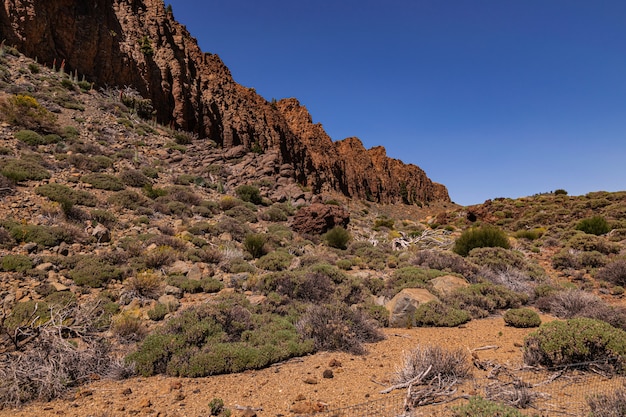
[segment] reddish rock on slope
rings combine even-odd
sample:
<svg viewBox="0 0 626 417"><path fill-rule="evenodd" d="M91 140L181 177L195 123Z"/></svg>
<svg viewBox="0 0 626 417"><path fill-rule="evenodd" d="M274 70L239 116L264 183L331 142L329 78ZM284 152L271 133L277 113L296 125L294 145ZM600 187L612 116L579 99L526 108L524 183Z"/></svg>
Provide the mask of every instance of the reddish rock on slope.
<svg viewBox="0 0 626 417"><path fill-rule="evenodd" d="M56 62L57 69L63 62L67 71L75 71L102 86L131 86L152 100L159 121L198 133L203 138L209 138L226 148L242 145L246 148L278 149L282 164L292 164L296 181L316 192L335 190L352 197L387 203L450 201L444 185L433 183L420 168L387 157L382 147L366 150L356 138L333 143L319 124L314 124L307 110L292 98L272 104L251 90L236 83L227 68L217 55L202 52L193 37L165 8L162 0L4 0L0 10L0 36L26 54L49 66Z"/></svg>

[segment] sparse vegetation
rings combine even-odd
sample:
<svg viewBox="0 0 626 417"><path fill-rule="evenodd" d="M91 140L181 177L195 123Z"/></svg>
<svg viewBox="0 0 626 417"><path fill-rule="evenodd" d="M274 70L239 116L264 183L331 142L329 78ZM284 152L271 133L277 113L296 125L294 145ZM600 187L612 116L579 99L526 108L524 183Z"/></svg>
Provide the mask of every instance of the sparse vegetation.
<svg viewBox="0 0 626 417"><path fill-rule="evenodd" d="M492 226L484 226L467 229L456 241L453 248L454 252L462 256L467 256L473 248L498 247L508 249L510 246L507 235L501 230Z"/></svg>
<svg viewBox="0 0 626 417"><path fill-rule="evenodd" d="M506 324L512 326L512 327L523 328L537 327L541 325L541 320L537 312L531 309L527 308L521 308L517 309L511 309L506 312L503 318Z"/></svg>

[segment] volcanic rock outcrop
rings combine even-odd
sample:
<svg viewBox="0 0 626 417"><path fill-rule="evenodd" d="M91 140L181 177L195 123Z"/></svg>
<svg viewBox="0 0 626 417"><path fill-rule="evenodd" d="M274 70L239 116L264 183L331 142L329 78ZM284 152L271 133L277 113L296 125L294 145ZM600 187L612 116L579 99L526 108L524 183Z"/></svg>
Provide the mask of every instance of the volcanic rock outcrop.
<svg viewBox="0 0 626 417"><path fill-rule="evenodd" d="M0 36L9 44L46 65L64 66L67 72L74 71L101 86L133 87L143 96L152 100L156 119L177 128L197 132L201 138L209 138L225 148L240 146L249 149L278 150L282 164L292 164L296 181L315 192L339 191L348 196L384 203L449 201L447 190L443 185L432 182L420 168L388 157L382 147L366 150L357 138L333 142L319 124L314 124L308 111L293 98L270 103L254 91L235 82L228 69L217 55L202 52L197 43L184 26L175 21L173 13L164 6L163 0L4 0L0 10Z"/></svg>

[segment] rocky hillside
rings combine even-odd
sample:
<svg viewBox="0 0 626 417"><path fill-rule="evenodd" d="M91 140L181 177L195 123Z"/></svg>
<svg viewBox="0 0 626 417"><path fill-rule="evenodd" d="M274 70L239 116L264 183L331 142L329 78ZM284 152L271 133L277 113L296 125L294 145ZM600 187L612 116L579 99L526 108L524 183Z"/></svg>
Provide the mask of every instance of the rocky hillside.
<svg viewBox="0 0 626 417"><path fill-rule="evenodd" d="M388 158L382 148L366 150L356 138L333 143L319 124L314 124L306 108L293 99L270 103L252 90L236 83L227 68L217 55L202 52L191 35L164 6L162 0L123 1L117 0L100 0L89 2L78 0L46 1L5 1L0 9L0 35L8 45L14 46L27 55L50 67L63 65L68 72L77 72L99 86L131 86L152 102L156 119L166 125L197 133L201 138L206 138L225 148L240 147L278 153L279 164L291 164L295 181L316 193L334 190L351 197L385 203L418 204L450 200L446 189L442 184L433 183L419 167Z"/></svg>

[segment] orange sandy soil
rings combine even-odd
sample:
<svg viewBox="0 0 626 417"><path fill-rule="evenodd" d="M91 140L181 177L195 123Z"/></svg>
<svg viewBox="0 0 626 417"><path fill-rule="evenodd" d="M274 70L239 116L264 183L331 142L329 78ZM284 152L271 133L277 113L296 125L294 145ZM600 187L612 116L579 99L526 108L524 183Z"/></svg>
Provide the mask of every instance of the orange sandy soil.
<svg viewBox="0 0 626 417"><path fill-rule="evenodd" d="M367 346L369 352L362 356L333 352L324 352L302 358L298 358L257 371L195 379L166 377L136 378L120 381L100 380L81 387L61 399L46 403L33 403L18 409L0 410L0 416L24 417L29 416L120 416L151 415L164 417L187 416L210 416L209 402L214 398L222 398L234 417L244 414L238 407L253 407L258 417L293 416L294 407L310 404L317 405L326 404L329 410L403 394L407 390L397 390L390 394L380 394L381 390L388 386L395 370L402 362L403 354L419 345L436 344L445 347L459 347L470 350L487 346L497 347L474 352L481 361L495 362L514 368L522 364L522 344L525 336L533 329L518 329L506 326L501 316L473 321L459 328L384 329L387 340ZM415 415L449 415L449 409L466 401L460 399L443 406L418 410ZM471 395L476 394L470 382L460 387L457 395ZM333 371L333 378L323 378L323 372L329 369ZM474 374L485 376L484 372L474 368ZM542 316L543 321L550 321L550 317Z"/></svg>

